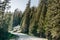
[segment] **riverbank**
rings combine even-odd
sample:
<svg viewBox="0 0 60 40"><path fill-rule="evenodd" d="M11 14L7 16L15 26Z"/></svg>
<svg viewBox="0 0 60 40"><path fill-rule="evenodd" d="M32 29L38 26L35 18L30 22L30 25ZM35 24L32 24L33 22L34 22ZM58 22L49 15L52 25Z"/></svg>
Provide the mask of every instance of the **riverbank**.
<svg viewBox="0 0 60 40"><path fill-rule="evenodd" d="M27 35L28 34L18 33L10 31L11 32L9 33L19 36L14 39L10 39L13 40L48 40L44 38L39 38Z"/></svg>

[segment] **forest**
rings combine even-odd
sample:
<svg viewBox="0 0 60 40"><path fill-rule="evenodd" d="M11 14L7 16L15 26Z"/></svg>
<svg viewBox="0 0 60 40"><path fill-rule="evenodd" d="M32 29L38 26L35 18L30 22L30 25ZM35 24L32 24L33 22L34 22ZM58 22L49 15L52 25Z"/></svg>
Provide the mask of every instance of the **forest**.
<svg viewBox="0 0 60 40"><path fill-rule="evenodd" d="M9 0L5 0L4 2L0 2L0 40L9 40L5 38L9 38L9 35L13 35L8 32L9 31L13 30L13 26L14 27L18 25L20 25L20 31L19 29L20 33L23 33L28 34L28 35L37 37L42 38L47 38L49 40L60 40L60 0L39 0L39 3L37 7L33 6L32 8L31 5L31 1L33 0L28 0L28 2L24 11L24 12L17 10L19 9L14 9L16 10L12 13L13 12L5 12L5 10L7 7L5 6L9 5L8 2L9 4ZM2 4L4 5L1 5ZM7 34L8 34L8 35L7 36Z"/></svg>

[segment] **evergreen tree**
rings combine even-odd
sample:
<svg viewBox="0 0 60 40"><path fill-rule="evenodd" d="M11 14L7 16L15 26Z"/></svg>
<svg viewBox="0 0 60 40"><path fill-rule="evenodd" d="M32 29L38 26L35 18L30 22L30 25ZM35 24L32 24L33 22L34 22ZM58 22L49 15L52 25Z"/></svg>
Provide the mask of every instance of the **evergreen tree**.
<svg viewBox="0 0 60 40"><path fill-rule="evenodd" d="M60 0L42 0L38 1L40 2L37 8L37 11L36 8L32 7L31 9L29 4L28 6L27 4L27 7L22 17L21 26L21 32L23 32L28 33L29 31L29 35L31 35L41 37L45 37L49 39L47 40L60 40L60 30L59 32L60 28ZM29 0L28 5L30 2ZM35 12L35 10L36 10L36 11Z"/></svg>
<svg viewBox="0 0 60 40"><path fill-rule="evenodd" d="M36 26L36 22L35 24L36 20L36 11L37 13L36 7L32 7L31 9L30 18L29 30L29 35L36 36L37 35L36 32L37 27Z"/></svg>
<svg viewBox="0 0 60 40"><path fill-rule="evenodd" d="M6 30L7 29L9 31L11 31L13 27L12 28L13 24L12 21L13 23L13 14L10 12L6 12L5 17L4 15L5 26L8 27L4 29Z"/></svg>
<svg viewBox="0 0 60 40"><path fill-rule="evenodd" d="M25 11L24 12L22 19L20 26L21 26L21 32L28 33L29 27L29 25L30 21L29 23L30 19L29 17L30 13L30 4L31 0L29 0Z"/></svg>
<svg viewBox="0 0 60 40"><path fill-rule="evenodd" d="M7 4L8 6L9 0L4 0L3 2L0 0L0 40L9 40L7 39L8 37L8 31L6 27L8 26L5 26L5 22L3 16L4 18L4 12L6 8ZM6 29L5 30L5 28L6 28Z"/></svg>
<svg viewBox="0 0 60 40"><path fill-rule="evenodd" d="M4 0L3 2L0 0L0 28L4 28L3 25L4 20L3 22L4 18L3 20L4 15L4 12L6 8L7 4L8 6L9 0Z"/></svg>
<svg viewBox="0 0 60 40"><path fill-rule="evenodd" d="M17 9L15 9L15 11L13 15L13 27L19 25L20 25L21 18L22 14L22 12Z"/></svg>
<svg viewBox="0 0 60 40"><path fill-rule="evenodd" d="M60 40L60 35L59 26L60 22L59 24L60 20L59 22L60 18L59 20L60 16L59 18L60 13L59 9L60 11L59 7L60 9L59 3L60 5L59 1L60 3L60 0L46 0L48 1L47 5L48 3L47 7L48 7L45 20L45 24L46 30L45 28L47 37L49 37L49 35L53 35L52 36L53 39L54 37L54 40ZM51 33L49 34L49 31ZM59 36L58 37L58 35L59 35ZM50 39L51 39L52 38L50 38Z"/></svg>
<svg viewBox="0 0 60 40"><path fill-rule="evenodd" d="M44 25L45 17L47 10L47 0L40 0L40 2L39 6L40 10L38 10L40 14L38 15L40 15L38 19L39 19L37 32L38 33L40 37L45 37L45 29Z"/></svg>

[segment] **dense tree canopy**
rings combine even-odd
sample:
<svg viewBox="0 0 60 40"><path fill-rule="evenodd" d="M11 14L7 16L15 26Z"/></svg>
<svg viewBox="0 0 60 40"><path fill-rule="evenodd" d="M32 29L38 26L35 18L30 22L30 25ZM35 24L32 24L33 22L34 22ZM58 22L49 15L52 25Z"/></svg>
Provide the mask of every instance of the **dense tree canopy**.
<svg viewBox="0 0 60 40"><path fill-rule="evenodd" d="M38 37L45 37L51 40L60 40L60 31L59 30L60 30L60 19L59 18L60 18L60 5L59 4L60 4L60 0L41 0L39 1L39 4L37 8L36 7L32 7L32 8L30 7L30 9L31 11L30 12L28 10L25 10L24 14L23 15L22 17L21 27L23 30L22 30L22 33L24 31L25 32L25 31L28 31L28 33L29 35L38 36ZM28 15L27 12L29 12L29 16L27 16ZM28 21L28 24L26 22ZM25 26L28 25L28 27ZM29 9L28 7L27 9ZM26 20L26 19L28 19ZM27 29L29 29L27 30ZM26 16L27 16L27 17ZM29 18L28 18L29 17ZM29 21L28 20L29 20ZM29 24L29 25L28 24ZM29 31L28 31L29 30Z"/></svg>
<svg viewBox="0 0 60 40"><path fill-rule="evenodd" d="M1 34L0 32L1 37L0 35L1 40L3 40L8 37L9 36L5 33L7 32L11 30L12 30L13 27L19 25L21 26L20 29L21 32L24 33L34 36L45 38L48 38L48 40L60 40L60 0L39 0L39 3L37 7L33 6L32 8L31 5L31 0L28 1L25 11L24 11L22 15L22 12L17 9L13 12L15 13L10 12L6 12L5 16L4 13L5 9L9 6L6 6L10 4L8 4L9 2L9 0L4 0L2 3L0 0L0 30ZM4 37L3 38L3 36L4 36ZM6 37L5 38L5 36L6 36ZM7 40L8 39L6 39L6 40Z"/></svg>

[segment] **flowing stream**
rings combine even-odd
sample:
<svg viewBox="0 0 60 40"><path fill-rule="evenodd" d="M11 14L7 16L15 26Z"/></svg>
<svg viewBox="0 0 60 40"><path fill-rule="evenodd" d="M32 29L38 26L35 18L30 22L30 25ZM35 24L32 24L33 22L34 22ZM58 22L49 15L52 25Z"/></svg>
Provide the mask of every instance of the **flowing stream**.
<svg viewBox="0 0 60 40"><path fill-rule="evenodd" d="M13 34L19 36L13 39L9 39L12 40L48 40L43 38L38 38L30 36L26 34L20 33L16 33L10 32Z"/></svg>

